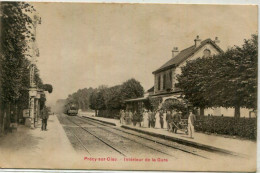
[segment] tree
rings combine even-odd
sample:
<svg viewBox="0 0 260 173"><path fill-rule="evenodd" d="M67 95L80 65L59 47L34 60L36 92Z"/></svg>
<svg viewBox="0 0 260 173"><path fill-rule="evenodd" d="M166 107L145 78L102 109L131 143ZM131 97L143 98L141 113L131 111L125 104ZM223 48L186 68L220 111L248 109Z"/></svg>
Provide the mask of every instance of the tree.
<svg viewBox="0 0 260 173"><path fill-rule="evenodd" d="M33 6L27 3L21 2L1 2L2 17L1 24L2 29L1 34L1 47L0 66L0 84L1 82L0 91L0 126L5 123L4 127L8 127L10 122L10 111L14 112L14 115L22 115L22 109L28 108L29 96L28 92L29 84L29 71L28 67L30 64L28 57L33 57L30 50L35 49L29 44L35 42L35 36L33 32L34 23L36 20L30 17L35 14L35 10ZM35 82L40 89L43 84L39 74L39 71L35 65ZM52 90L52 86L48 84L47 89L51 94ZM13 118L17 120L18 117ZM6 117L4 121L3 117Z"/></svg>
<svg viewBox="0 0 260 173"><path fill-rule="evenodd" d="M167 99L162 105L162 109L166 110L170 110L181 111L182 113L182 115L186 115L188 114L188 110L187 106L184 104L185 103L177 99Z"/></svg>
<svg viewBox="0 0 260 173"><path fill-rule="evenodd" d="M215 104L226 107L234 107L235 109L234 116L238 118L240 117L240 108L243 107L257 109L257 68L258 46L258 36L254 34L250 39L245 39L242 47L236 46L228 50L224 53L217 56L216 59L219 68L215 70L215 75L220 82L213 85L214 88L218 87L219 89L215 93Z"/></svg>
<svg viewBox="0 0 260 173"><path fill-rule="evenodd" d="M95 114L97 115L97 110L102 110L106 108L104 96L104 90L99 91L97 90L95 91L93 91L90 97L90 108L94 110L95 110Z"/></svg>
<svg viewBox="0 0 260 173"><path fill-rule="evenodd" d="M119 85L112 87L108 89L107 88L107 92L106 96L108 97L105 98L106 102L106 105L107 109L111 110L115 109L118 110L122 109L122 105L123 101L121 95L121 86Z"/></svg>
<svg viewBox="0 0 260 173"><path fill-rule="evenodd" d="M257 105L257 75L258 39L258 35L252 35L252 39L244 40L242 47L236 46L216 56L209 58L199 58L196 60L188 62L186 66L182 67L182 74L177 77L178 83L175 85L182 90L186 99L196 107L200 107L202 108L215 106L230 107L234 107L235 109L234 116L238 118L240 115L240 108L243 107L256 109Z"/></svg>
<svg viewBox="0 0 260 173"><path fill-rule="evenodd" d="M149 97L148 100L149 98L148 104L145 106L148 107L150 110L150 108L155 111L156 110L158 109L162 101L162 97L158 97L154 98Z"/></svg>
<svg viewBox="0 0 260 173"><path fill-rule="evenodd" d="M140 83L140 82L132 78L133 79L130 79L123 83L121 88L121 92L122 100L130 99L134 98L143 97L144 95L144 89Z"/></svg>
<svg viewBox="0 0 260 173"><path fill-rule="evenodd" d="M19 100L24 93L24 89L26 86L23 80L26 73L25 67L24 66L27 62L26 56L29 48L28 42L35 40L33 33L28 29L32 24L32 20L27 13L32 13L36 10L32 6L27 3L19 2L1 2L2 15L1 26L2 27L1 38L1 58L0 56L1 72L0 70L1 76L0 80L1 86L1 99L0 97L1 111L0 120L2 125L4 120L3 117L6 117L5 123L7 128L10 122L10 118L11 104L17 111L17 107Z"/></svg>
<svg viewBox="0 0 260 173"><path fill-rule="evenodd" d="M123 85L112 86L114 87L108 87L104 85L99 86L97 89L94 89L90 96L90 108L94 110L96 110L95 111L97 115L97 110L101 110L101 114L105 113L107 117L115 117L115 116L119 111L119 110L124 108L125 106L125 100L133 98L142 97L144 93L144 90L140 83L134 79L130 79L122 84Z"/></svg>
<svg viewBox="0 0 260 173"><path fill-rule="evenodd" d="M90 88L79 89L76 93L75 91L74 93L69 95L66 100L68 101L66 102L72 102L78 105L79 109L86 110L90 109L90 95L92 94L93 90L94 89L90 87Z"/></svg>
<svg viewBox="0 0 260 173"><path fill-rule="evenodd" d="M199 58L195 60L187 62L186 66L182 67L182 71L181 75L177 76L178 84L177 82L176 87L181 89L186 99L193 104L194 107L199 107L201 110L201 115L205 114L204 113L204 108L212 106L212 101L210 100L211 94L205 94L206 90L210 88L213 80L214 79L212 66L214 66L213 62L213 58Z"/></svg>

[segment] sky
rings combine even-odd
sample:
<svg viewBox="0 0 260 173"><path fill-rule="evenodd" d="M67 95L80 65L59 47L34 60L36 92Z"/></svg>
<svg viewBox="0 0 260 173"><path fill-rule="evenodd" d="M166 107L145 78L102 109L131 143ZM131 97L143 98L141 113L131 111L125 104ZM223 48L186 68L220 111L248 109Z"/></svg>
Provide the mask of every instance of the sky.
<svg viewBox="0 0 260 173"><path fill-rule="evenodd" d="M194 39L198 34L202 40L209 38L213 39L217 36L220 41L219 46L224 50L235 45L242 45L244 38L250 38L252 34L257 33L258 20L257 17L257 6L241 5L185 5L163 4L120 4L70 3L38 2L33 4L42 19L42 23L38 25L36 38L40 53L37 64L44 83L48 83L53 85L53 93L47 95L47 105L55 104L57 99L64 99L70 94L80 89L102 85L114 86L122 83L130 78L134 78L140 82L146 91L153 86L154 78L152 72L158 68L171 58L171 51L173 47L177 47L181 50L194 44Z"/></svg>

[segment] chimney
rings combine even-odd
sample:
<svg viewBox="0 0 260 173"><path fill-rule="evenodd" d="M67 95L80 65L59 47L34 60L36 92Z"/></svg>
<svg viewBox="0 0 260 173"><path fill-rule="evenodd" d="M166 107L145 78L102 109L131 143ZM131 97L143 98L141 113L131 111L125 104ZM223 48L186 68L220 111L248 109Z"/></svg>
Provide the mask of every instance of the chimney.
<svg viewBox="0 0 260 173"><path fill-rule="evenodd" d="M198 34L195 40L194 39L195 45L195 47L198 47L200 44L201 42L201 38L200 40L199 36Z"/></svg>
<svg viewBox="0 0 260 173"><path fill-rule="evenodd" d="M179 52L178 47L173 47L172 54L172 58L174 58L178 53Z"/></svg>
<svg viewBox="0 0 260 173"><path fill-rule="evenodd" d="M219 37L215 37L214 43L218 45L220 42L221 41L217 38Z"/></svg>

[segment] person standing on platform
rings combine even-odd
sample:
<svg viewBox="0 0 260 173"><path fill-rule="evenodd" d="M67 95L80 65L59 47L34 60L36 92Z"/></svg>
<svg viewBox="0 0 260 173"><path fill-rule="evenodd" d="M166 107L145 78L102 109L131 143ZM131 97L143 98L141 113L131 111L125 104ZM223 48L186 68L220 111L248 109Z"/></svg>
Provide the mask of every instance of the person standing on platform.
<svg viewBox="0 0 260 173"><path fill-rule="evenodd" d="M158 111L160 110L156 111L155 120L155 128L161 128L161 126L160 122L161 124L160 119L160 111Z"/></svg>
<svg viewBox="0 0 260 173"><path fill-rule="evenodd" d="M147 110L145 110L143 116L143 127L149 127L149 115Z"/></svg>
<svg viewBox="0 0 260 173"><path fill-rule="evenodd" d="M174 114L173 119L173 132L176 133L177 133L178 127L179 129L179 124L181 120L181 116L180 111L178 111Z"/></svg>
<svg viewBox="0 0 260 173"><path fill-rule="evenodd" d="M151 120L151 124L152 128L155 128L156 116L155 118L156 114L156 111L152 111L152 112L151 116L152 114Z"/></svg>
<svg viewBox="0 0 260 173"><path fill-rule="evenodd" d="M160 124L160 126L163 130L164 126L164 117L162 108L159 112Z"/></svg>
<svg viewBox="0 0 260 173"><path fill-rule="evenodd" d="M165 110L163 110L163 119L164 129L167 129L167 120L166 122L167 111Z"/></svg>
<svg viewBox="0 0 260 173"><path fill-rule="evenodd" d="M172 118L170 109L169 111L168 109L166 115L167 127L167 131L170 131L171 129L171 124Z"/></svg>
<svg viewBox="0 0 260 173"><path fill-rule="evenodd" d="M41 129L43 132L43 130L47 131L47 121L49 117L47 108L45 106L41 111L42 125Z"/></svg>
<svg viewBox="0 0 260 173"><path fill-rule="evenodd" d="M152 125L152 114L151 110L149 110L148 115L148 127L150 128Z"/></svg>
<svg viewBox="0 0 260 173"><path fill-rule="evenodd" d="M132 125L133 123L132 124L133 120L133 114L131 110L129 112L129 124Z"/></svg>
<svg viewBox="0 0 260 173"><path fill-rule="evenodd" d="M128 125L129 125L129 111L128 109L125 113L125 124Z"/></svg>
<svg viewBox="0 0 260 173"><path fill-rule="evenodd" d="M123 111L122 109L121 114L120 120L122 125L124 125L125 113L124 109Z"/></svg>
<svg viewBox="0 0 260 173"><path fill-rule="evenodd" d="M194 131L195 133L194 127L196 119L196 117L193 112L192 110L189 111L188 124L188 133L191 139L192 138L193 140L194 136Z"/></svg>

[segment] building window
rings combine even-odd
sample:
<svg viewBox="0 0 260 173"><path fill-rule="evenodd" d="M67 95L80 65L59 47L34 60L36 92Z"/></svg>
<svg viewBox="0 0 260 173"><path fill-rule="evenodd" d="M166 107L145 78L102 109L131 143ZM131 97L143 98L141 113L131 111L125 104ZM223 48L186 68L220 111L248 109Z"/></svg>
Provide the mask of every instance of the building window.
<svg viewBox="0 0 260 173"><path fill-rule="evenodd" d="M169 84L169 88L172 88L172 71L170 71L169 74L169 79L170 83Z"/></svg>
<svg viewBox="0 0 260 173"><path fill-rule="evenodd" d="M209 49L205 49L203 52L205 58L207 58L211 56L211 51Z"/></svg>
<svg viewBox="0 0 260 173"><path fill-rule="evenodd" d="M167 89L166 88L166 74L164 74L163 77L163 90Z"/></svg>
<svg viewBox="0 0 260 173"><path fill-rule="evenodd" d="M161 88L161 78L159 74L158 79L158 90L162 89Z"/></svg>

